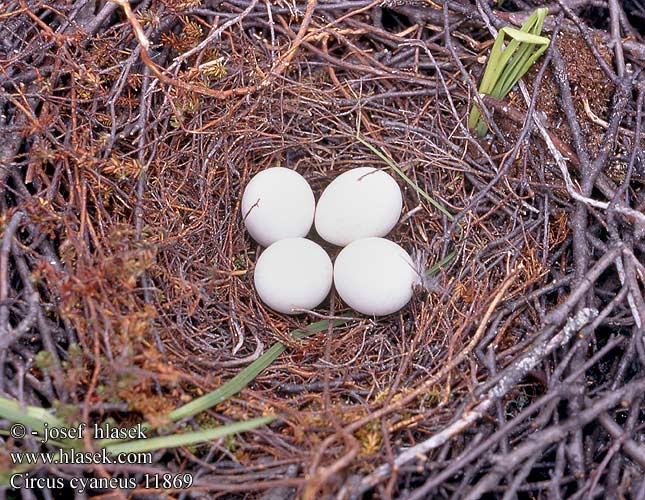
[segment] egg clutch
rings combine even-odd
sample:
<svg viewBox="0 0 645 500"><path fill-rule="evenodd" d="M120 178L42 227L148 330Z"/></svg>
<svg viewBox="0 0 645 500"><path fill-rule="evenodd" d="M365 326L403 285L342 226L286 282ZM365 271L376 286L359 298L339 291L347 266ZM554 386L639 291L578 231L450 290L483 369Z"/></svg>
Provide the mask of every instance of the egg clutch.
<svg viewBox="0 0 645 500"><path fill-rule="evenodd" d="M305 178L293 170L281 167L265 169L253 177L244 190L241 207L245 227L254 240L266 248L257 260L254 275L255 288L261 300L272 309L285 314L295 314L317 307L330 292L333 282L341 299L358 313L377 316L391 314L406 305L412 297L414 285L420 280L410 255L399 245L384 238L399 221L402 207L401 190L393 178L383 171L370 167L354 168L338 176L325 188L317 204L312 190ZM313 224L319 236L329 243L343 247L333 265L327 252L318 244L305 238Z"/></svg>

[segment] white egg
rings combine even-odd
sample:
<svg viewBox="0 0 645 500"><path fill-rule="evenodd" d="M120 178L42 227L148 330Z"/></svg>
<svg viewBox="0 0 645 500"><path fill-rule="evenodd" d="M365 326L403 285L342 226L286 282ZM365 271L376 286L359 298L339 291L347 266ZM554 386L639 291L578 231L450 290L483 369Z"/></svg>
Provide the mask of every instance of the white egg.
<svg viewBox="0 0 645 500"><path fill-rule="evenodd" d="M287 314L299 314L293 309L313 309L321 303L331 290L333 275L333 268L330 258L323 248L314 242L303 238L289 238L280 240L264 250L258 259L255 267L254 280L257 293L263 302L271 308L279 312Z"/></svg>
<svg viewBox="0 0 645 500"><path fill-rule="evenodd" d="M334 284L339 295L346 304L362 314L380 316L390 314L397 311L407 304L413 295L413 286L418 279L411 257L404 249L395 243L382 238L372 237L353 241L339 253L334 264Z"/></svg>
<svg viewBox="0 0 645 500"><path fill-rule="evenodd" d="M315 200L314 195L307 181L299 174L293 170L281 167L274 167L262 171L253 177L244 190L241 206L242 216L247 230L254 239L263 246L268 246L275 242L285 238L305 236L309 231L313 223L315 208Z"/></svg>
<svg viewBox="0 0 645 500"><path fill-rule="evenodd" d="M359 167L343 173L331 182L323 192L317 204L315 216L315 228L319 235L327 241L336 245L343 246L361 238L387 235L399 220L402 207L402 197L400 188L391 176L384 172L371 167Z"/></svg>

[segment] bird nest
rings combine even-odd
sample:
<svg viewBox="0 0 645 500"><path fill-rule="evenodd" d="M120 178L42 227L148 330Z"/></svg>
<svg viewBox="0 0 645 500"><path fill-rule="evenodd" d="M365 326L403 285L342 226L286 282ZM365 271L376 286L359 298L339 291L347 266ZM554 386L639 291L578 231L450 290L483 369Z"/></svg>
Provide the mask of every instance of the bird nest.
<svg viewBox="0 0 645 500"><path fill-rule="evenodd" d="M399 1L165 0L137 3L75 0L58 5L10 0L0 18L1 50L0 242L0 416L0 472L11 498L171 494L181 498L305 498L326 497L427 498L642 497L645 493L645 425L643 409L645 350L645 170L642 147L645 44L635 27L645 14L638 2L559 1L550 5L543 32L552 44L504 101L477 95L477 83L498 28L521 25L540 2ZM260 302L253 288L253 267L261 250L245 232L239 207L243 189L253 175L275 165L301 172L318 196L337 174L357 166L375 166L391 173L403 190L403 216L390 236L433 273L402 311L379 319L355 315L333 293L317 310L297 316L278 315ZM40 407L68 427L108 423L125 429L147 422L147 438L197 433L266 416L268 423L217 438L155 446L148 463L40 463L26 468L16 463L16 453L53 453L58 445L15 435L9 404L28 415ZM257 366L273 352L271 361L199 412L174 413ZM478 103L491 131L479 139L467 127L468 110ZM81 494L70 481L75 477L102 479ZM190 475L190 484L150 482L151 477ZM25 477L47 479L40 492L30 489ZM98 450L100 443L85 435L80 448Z"/></svg>

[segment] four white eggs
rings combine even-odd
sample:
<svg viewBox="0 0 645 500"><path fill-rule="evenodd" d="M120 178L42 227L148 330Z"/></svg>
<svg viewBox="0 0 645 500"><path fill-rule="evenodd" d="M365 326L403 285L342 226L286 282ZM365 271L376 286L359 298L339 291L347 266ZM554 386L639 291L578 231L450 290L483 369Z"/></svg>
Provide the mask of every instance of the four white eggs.
<svg viewBox="0 0 645 500"><path fill-rule="evenodd" d="M311 187L300 174L287 168L275 167L264 170L252 178L243 193L241 211L246 229L257 242L266 247L256 262L254 277L255 288L261 300L272 309L285 314L299 314L303 309L310 310L319 305L329 294L333 282L341 299L359 313L375 316L387 315L399 310L410 301L418 275L410 256L402 247L381 237L388 234L399 221L402 205L401 191L395 180L385 172L371 167L354 168L340 175L330 183L321 195L317 205ZM312 223L322 238L332 244L344 247L338 255L333 265L326 251L314 242L304 238L310 231Z"/></svg>

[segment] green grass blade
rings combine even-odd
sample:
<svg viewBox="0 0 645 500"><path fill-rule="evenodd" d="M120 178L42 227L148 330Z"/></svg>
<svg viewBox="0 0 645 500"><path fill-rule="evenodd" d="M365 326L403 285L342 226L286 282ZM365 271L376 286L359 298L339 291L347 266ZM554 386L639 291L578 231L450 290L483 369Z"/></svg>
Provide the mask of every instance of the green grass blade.
<svg viewBox="0 0 645 500"><path fill-rule="evenodd" d="M509 68L505 73L504 77L498 81L499 88L494 89L492 95L499 98L505 97L525 73L531 68L533 64L542 54L546 49L548 45L543 45L538 48L534 47L523 51L519 53L517 58L513 60Z"/></svg>
<svg viewBox="0 0 645 500"><path fill-rule="evenodd" d="M286 350L286 346L279 342L270 347L266 352L231 379L215 390L188 403L175 409L167 415L167 420L174 422L194 416L219 404L241 391L282 354ZM301 339L329 328L329 320L322 320L309 325L303 330L295 330L290 333L293 339ZM107 447L124 441L116 439L106 439L98 441L99 447ZM144 423L141 427L146 431L151 429L150 424ZM334 325L340 325L347 320L334 320Z"/></svg>
<svg viewBox="0 0 645 500"><path fill-rule="evenodd" d="M50 427L63 427L64 423L56 417L42 408L33 406L21 407L19 403L13 400L0 396L0 417L14 423L20 423L42 435L46 424Z"/></svg>
<svg viewBox="0 0 645 500"><path fill-rule="evenodd" d="M511 28L503 28L509 35L517 40L521 40L523 44L505 69L494 90L491 94L498 98L504 98L521 77L530 69L533 64L547 48L550 42L548 38L525 32ZM541 23L534 29L541 29Z"/></svg>
<svg viewBox="0 0 645 500"><path fill-rule="evenodd" d="M169 413L168 417L173 422L198 414L226 400L239 392L243 389L265 369L281 354L285 351L286 347L281 343L276 343L261 356L244 369L237 375L214 391L190 402Z"/></svg>
<svg viewBox="0 0 645 500"><path fill-rule="evenodd" d="M501 98L505 97L525 73L531 68L534 63L542 54L546 50L547 46L545 45L537 49L532 55L530 52L518 59L517 63L513 67L508 73L507 77L504 81L500 82L500 89L497 89L492 95L498 94Z"/></svg>
<svg viewBox="0 0 645 500"><path fill-rule="evenodd" d="M237 375L214 391L190 402L180 407L169 413L168 417L172 422L176 422L182 419L193 416L214 406L222 402L236 394L242 390L274 361L281 354L286 350L285 345L279 342L274 345L261 356L244 369ZM329 327L329 320L323 320L311 324L304 330L295 330L291 334L294 339L301 339L318 332L323 331ZM342 324L343 320L335 320L334 324Z"/></svg>
<svg viewBox="0 0 645 500"><path fill-rule="evenodd" d="M275 416L265 416L244 421L234 423L214 428L161 437L157 437L106 446L106 451L113 454L122 453L136 453L154 451L169 448L175 448L181 446L187 446L205 442L230 435L239 433L254 429L275 420Z"/></svg>
<svg viewBox="0 0 645 500"><path fill-rule="evenodd" d="M513 86L519 79L518 77L520 73L520 66L524 61L525 50L521 52L507 68L501 78L497 81L495 86L490 93L490 95L498 99L503 99L508 93Z"/></svg>
<svg viewBox="0 0 645 500"><path fill-rule="evenodd" d="M479 94L489 94L493 89L500 74L502 66L500 60L502 55L504 36L501 32L494 43L489 56L479 88ZM468 121L468 127L472 129L477 128L479 124L484 122L480 121L481 113L481 109L476 104L472 106Z"/></svg>
<svg viewBox="0 0 645 500"><path fill-rule="evenodd" d="M432 198L432 197L413 182L401 169L380 150L362 138L357 131L356 139L368 148L381 159L391 168L408 184L421 196L446 216L449 220L453 220L454 216L438 202Z"/></svg>
<svg viewBox="0 0 645 500"><path fill-rule="evenodd" d="M485 136L488 130L488 126L486 124L483 120L479 120L475 128L475 130L478 136L481 137Z"/></svg>
<svg viewBox="0 0 645 500"><path fill-rule="evenodd" d="M454 258L457 254L457 250L454 250L443 259L427 269L425 273L427 277L431 277L435 275L439 270Z"/></svg>
<svg viewBox="0 0 645 500"><path fill-rule="evenodd" d="M520 42L514 39L511 39L508 44L503 50L502 55L499 59L499 71L497 76L496 83L501 77L509 62L521 45ZM506 30L502 29L499 36L503 36L506 34Z"/></svg>
<svg viewBox="0 0 645 500"><path fill-rule="evenodd" d="M500 64L503 51L504 32L500 32L494 43L489 56L479 88L479 92L486 94L493 88L502 68L502 64Z"/></svg>
<svg viewBox="0 0 645 500"><path fill-rule="evenodd" d="M491 51L479 89L480 94L486 94L502 100L520 79L543 53L551 41L546 37L540 36L544 21L548 12L544 7L535 11L524 24L520 30L510 27L506 27L500 30ZM481 111L475 103L471 109L468 121L469 128L474 129L480 137L486 134L488 127L481 117ZM510 40L506 47L502 48L505 35L509 36Z"/></svg>
<svg viewBox="0 0 645 500"><path fill-rule="evenodd" d="M512 39L508 46L504 48L503 44L505 37L505 29L500 30L493 46L480 84L479 91L480 94L492 95L495 89L498 85L498 81L503 75L505 67L518 46L518 42ZM475 129L479 136L483 136L487 132L488 128L481 118L481 111L477 105L473 105L471 112L471 116L469 117L468 126Z"/></svg>
<svg viewBox="0 0 645 500"><path fill-rule="evenodd" d="M509 64L503 75L498 81L491 93L492 96L501 99L505 97L509 93L512 88L526 72L531 66L531 56L534 49L527 47L523 47Z"/></svg>
<svg viewBox="0 0 645 500"><path fill-rule="evenodd" d="M469 129L475 129L480 121L481 113L480 109L479 108L476 104L474 104L471 109L470 113L469 114L467 125Z"/></svg>
<svg viewBox="0 0 645 500"><path fill-rule="evenodd" d="M534 34L533 33L515 29L515 28L506 27L501 30L511 37L519 42L535 45L543 45L549 43L549 39L545 37Z"/></svg>
<svg viewBox="0 0 645 500"><path fill-rule="evenodd" d="M173 435L124 442L120 440L109 439L98 441L97 445L111 453L131 452L135 453L195 444L250 430L266 424L274 420L275 416L266 416L210 429ZM286 346L278 341L266 352L237 375L214 391L174 410L168 414L168 419L173 422L196 415L226 400L243 389L286 350ZM0 417L11 422L19 422L42 435L46 424L52 427L63 427L64 423L42 408L30 406L22 409L17 402L0 396ZM328 328L330 323L327 319L308 325L305 329L292 331L291 335L294 340L303 339ZM338 319L331 321L335 325L340 325L349 320ZM142 427L146 430L150 429L150 424L144 423ZM66 448L66 443L51 443Z"/></svg>

